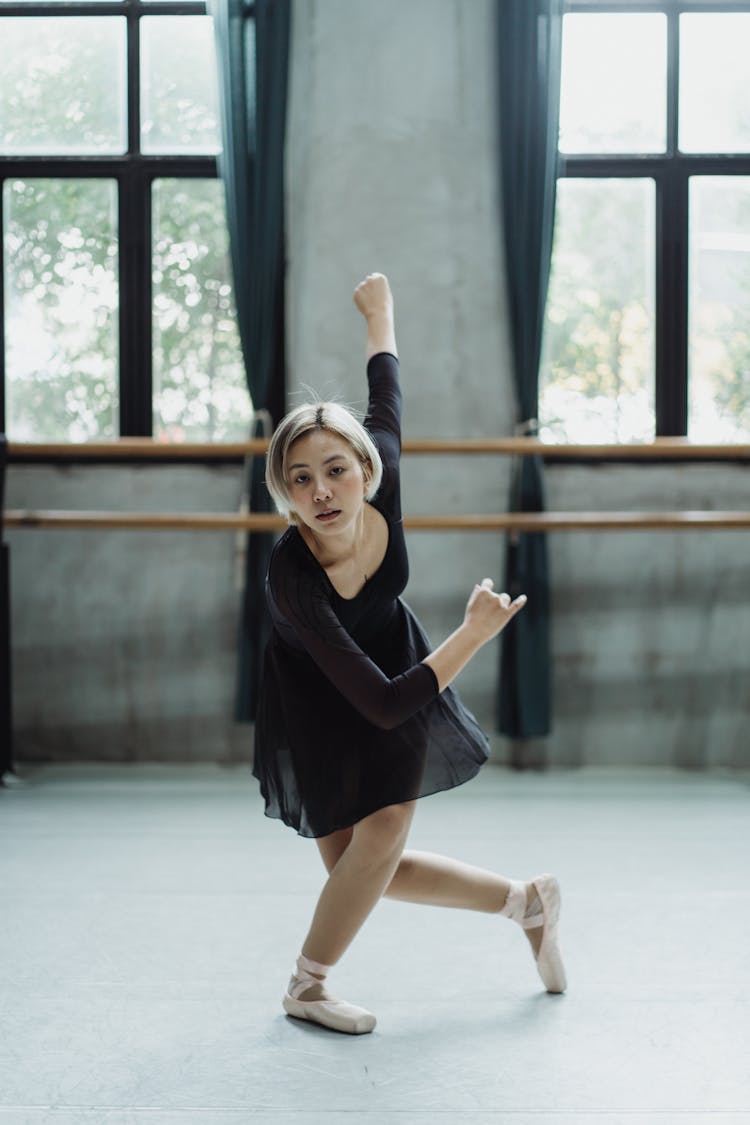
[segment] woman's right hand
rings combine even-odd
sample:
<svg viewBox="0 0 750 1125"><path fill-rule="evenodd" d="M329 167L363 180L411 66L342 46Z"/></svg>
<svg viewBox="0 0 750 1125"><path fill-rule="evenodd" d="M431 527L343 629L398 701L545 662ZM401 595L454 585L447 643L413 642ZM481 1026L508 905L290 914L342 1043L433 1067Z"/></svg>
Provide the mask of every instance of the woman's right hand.
<svg viewBox="0 0 750 1125"><path fill-rule="evenodd" d="M521 595L512 601L508 593L496 594L493 590L493 583L490 578L486 578L475 587L468 600L462 625L422 661L431 668L436 678L439 690L443 691L462 670L485 643L499 634L526 603L526 595Z"/></svg>
<svg viewBox="0 0 750 1125"><path fill-rule="evenodd" d="M493 579L485 578L482 583L475 586L467 602L464 619L464 624L477 634L477 639L484 643L498 635L526 603L527 599L524 593L512 601L508 593L495 593Z"/></svg>

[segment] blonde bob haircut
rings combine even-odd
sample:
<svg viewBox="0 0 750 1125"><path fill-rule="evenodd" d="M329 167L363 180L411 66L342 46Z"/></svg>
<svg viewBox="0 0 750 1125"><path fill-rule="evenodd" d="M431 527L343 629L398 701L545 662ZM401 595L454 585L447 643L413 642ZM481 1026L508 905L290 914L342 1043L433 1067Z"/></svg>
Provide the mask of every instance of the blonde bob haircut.
<svg viewBox="0 0 750 1125"><path fill-rule="evenodd" d="M294 442L313 430L322 429L341 437L349 444L362 466L366 486L365 499L370 500L375 496L382 480L383 468L381 457L370 435L349 409L336 402L319 402L300 405L284 417L273 434L266 457L266 484L277 509L292 525L298 522L297 515L291 507L287 469L288 454Z"/></svg>

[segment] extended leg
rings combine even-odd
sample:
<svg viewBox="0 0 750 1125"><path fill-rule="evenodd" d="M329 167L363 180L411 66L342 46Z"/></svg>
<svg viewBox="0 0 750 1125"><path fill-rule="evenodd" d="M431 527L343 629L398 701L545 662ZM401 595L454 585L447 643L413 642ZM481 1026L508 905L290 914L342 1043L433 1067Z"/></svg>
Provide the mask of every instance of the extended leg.
<svg viewBox="0 0 750 1125"><path fill-rule="evenodd" d="M402 853L395 871L384 893L385 897L421 904L473 910L490 913L499 913L506 904L511 883L510 879L484 869L433 853L409 850ZM334 871L350 845L353 829L347 829L316 841L329 873Z"/></svg>
<svg viewBox="0 0 750 1125"><path fill-rule="evenodd" d="M404 901L504 914L517 922L524 929L532 949L540 975L549 992L564 992L566 987L565 973L559 953L556 936L560 905L559 885L552 876L544 875L527 882L511 880L483 869L431 853L404 851L385 896Z"/></svg>
<svg viewBox="0 0 750 1125"><path fill-rule="evenodd" d="M473 910L490 913L499 913L506 904L511 883L509 879L488 870L433 853L409 850L402 853L395 871L384 893L386 897L414 903ZM316 841L329 873L333 871L346 851L351 840L352 830L348 829Z"/></svg>
<svg viewBox="0 0 750 1125"><path fill-rule="evenodd" d="M506 907L512 883L510 879L487 870L433 853L406 851L402 856L396 871L385 893L386 897L414 903L472 910L489 913L502 913ZM542 931L538 928L526 929L526 934L536 957L542 940ZM525 906L530 907L536 896L533 883L525 883Z"/></svg>
<svg viewBox="0 0 750 1125"><path fill-rule="evenodd" d="M386 897L422 904L467 909L491 913L502 913L517 922L525 931L543 980L549 991L560 992L566 989L565 975L557 946L556 934L560 903L557 881L546 875L527 882L512 880L487 870L436 854L405 850L385 892ZM348 846L348 830L318 841L324 861L330 870Z"/></svg>
<svg viewBox="0 0 750 1125"><path fill-rule="evenodd" d="M493 872L437 854L410 850L404 852L392 879L385 893L387 897L415 903L473 910L490 913L500 912L505 904L510 887L510 880Z"/></svg>

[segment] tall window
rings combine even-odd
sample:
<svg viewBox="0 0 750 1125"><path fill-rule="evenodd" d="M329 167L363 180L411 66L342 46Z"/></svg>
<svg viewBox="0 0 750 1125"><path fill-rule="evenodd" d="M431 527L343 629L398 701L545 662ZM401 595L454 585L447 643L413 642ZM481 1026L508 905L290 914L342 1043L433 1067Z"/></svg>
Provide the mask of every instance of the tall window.
<svg viewBox="0 0 750 1125"><path fill-rule="evenodd" d="M750 442L750 103L747 80L750 51L750 3L722 0L632 0L616 3L572 0L564 17L558 197L555 238L540 382L540 432L551 441L628 441L682 434L705 442Z"/></svg>
<svg viewBox="0 0 750 1125"><path fill-rule="evenodd" d="M0 202L3 233L0 425L13 441L74 441L130 435L173 441L237 440L247 436L251 409L240 352L231 282L224 201L216 160L220 147L217 107L218 89L210 18L200 0L59 0L0 0Z"/></svg>

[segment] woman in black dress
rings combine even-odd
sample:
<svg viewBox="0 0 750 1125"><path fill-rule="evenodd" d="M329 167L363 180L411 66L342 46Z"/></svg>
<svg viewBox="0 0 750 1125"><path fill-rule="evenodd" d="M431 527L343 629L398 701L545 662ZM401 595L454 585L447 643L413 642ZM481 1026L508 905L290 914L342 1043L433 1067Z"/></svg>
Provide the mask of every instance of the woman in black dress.
<svg viewBox="0 0 750 1125"><path fill-rule="evenodd" d="M386 277L373 273L356 288L353 298L367 325L368 412L363 426L339 404L317 403L300 406L285 417L274 434L267 456L267 484L276 504L291 524L273 550L266 589L274 627L266 654L253 772L260 782L267 813L316 841L329 874L282 1003L288 1014L353 1034L371 1031L376 1021L369 1011L330 997L324 981L381 897L505 914L526 929L541 978L549 992L563 992L567 984L556 941L560 901L558 882L548 874L523 883L434 854L403 851L417 798L459 785L475 775L488 757L487 738L449 685L478 650L506 626L527 600L495 593L490 578L473 587L461 625L434 651L410 608L399 598L408 580L408 563L401 519L399 474L401 404L392 297Z"/></svg>

